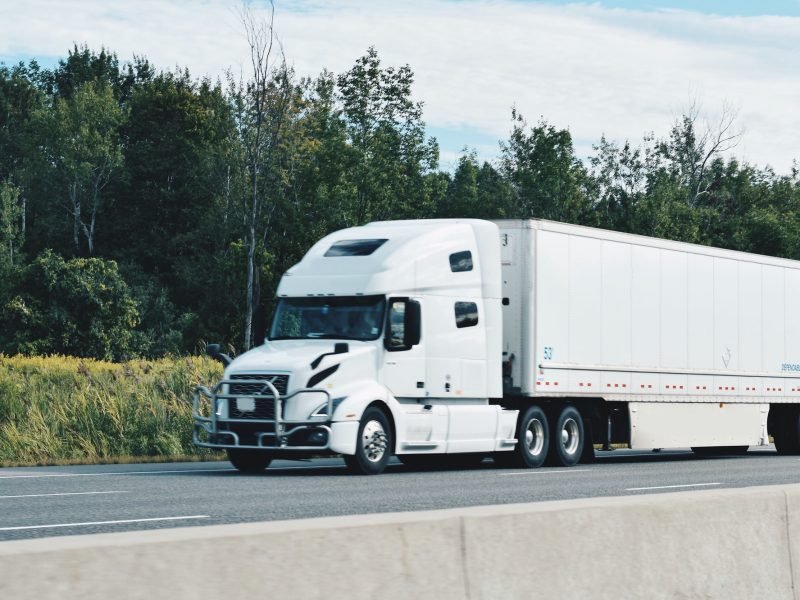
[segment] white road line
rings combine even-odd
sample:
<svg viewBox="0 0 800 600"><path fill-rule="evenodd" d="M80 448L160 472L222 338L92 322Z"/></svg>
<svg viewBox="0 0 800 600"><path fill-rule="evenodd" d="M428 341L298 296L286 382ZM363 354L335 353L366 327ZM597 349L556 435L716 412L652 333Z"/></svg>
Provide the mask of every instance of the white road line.
<svg viewBox="0 0 800 600"><path fill-rule="evenodd" d="M59 496L70 496L89 495L112 494L130 493L127 491L95 491L93 492L84 492L62 493L28 494L30 495L12 495L0 496L0 499L29 498Z"/></svg>
<svg viewBox="0 0 800 600"><path fill-rule="evenodd" d="M35 474L13 475L0 475L0 479L35 478L62 477L73 477L127 475L175 473L210 472L222 472L233 471L236 469L230 468L222 468L220 469L193 469L171 470L160 470L136 471L88 473L57 473Z"/></svg>
<svg viewBox="0 0 800 600"><path fill-rule="evenodd" d="M571 469L561 470L539 469L532 469L532 470L516 472L506 473L500 473L500 475L505 476L528 475L537 475L558 474L589 472L592 469Z"/></svg>
<svg viewBox="0 0 800 600"><path fill-rule="evenodd" d="M133 471L115 472L85 473L57 473L35 474L11 475L0 475L0 479L14 479L68 477L114 476L133 475L160 474L191 473L228 472L236 471L236 468L205 469L160 470ZM271 472L293 470L343 469L345 465L310 465L306 466L273 467L267 471Z"/></svg>
<svg viewBox="0 0 800 600"><path fill-rule="evenodd" d="M712 483L702 483L688 484L670 485L660 486L644 487L628 488L624 491L636 491L651 490L664 489L685 488L692 487L715 486L722 484L718 482L714 482Z"/></svg>
<svg viewBox="0 0 800 600"><path fill-rule="evenodd" d="M122 520L95 522L88 522L26 526L4 527L0 527L0 531L12 531L37 529L60 528L90 526L124 524L150 522L167 521L201 519L211 518L207 515L195 515L191 516L168 517Z"/></svg>

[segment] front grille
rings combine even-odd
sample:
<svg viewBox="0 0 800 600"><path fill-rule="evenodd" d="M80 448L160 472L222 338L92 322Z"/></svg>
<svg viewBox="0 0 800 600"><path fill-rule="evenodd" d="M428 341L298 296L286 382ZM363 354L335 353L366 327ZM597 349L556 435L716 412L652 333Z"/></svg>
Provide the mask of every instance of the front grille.
<svg viewBox="0 0 800 600"><path fill-rule="evenodd" d="M235 374L230 376L230 380L269 381L273 385L282 397L287 393L289 376L284 374ZM237 395L256 395L263 394L270 395L271 393L268 388L262 384L254 383L239 383L230 385L230 393Z"/></svg>
<svg viewBox="0 0 800 600"><path fill-rule="evenodd" d="M273 374L237 374L229 376L231 380L247 380L249 383L233 383L229 386L231 395L253 398L255 406L253 410L240 410L237 406L237 399L230 398L229 415L231 419L250 419L271 420L275 418L274 401L270 389L261 384L250 382L255 381L269 381L282 397L287 393L289 375Z"/></svg>

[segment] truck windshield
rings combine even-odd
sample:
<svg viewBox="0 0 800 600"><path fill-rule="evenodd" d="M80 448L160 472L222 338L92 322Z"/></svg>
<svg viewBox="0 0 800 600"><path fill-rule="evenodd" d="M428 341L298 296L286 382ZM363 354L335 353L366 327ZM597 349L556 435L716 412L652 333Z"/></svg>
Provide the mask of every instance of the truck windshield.
<svg viewBox="0 0 800 600"><path fill-rule="evenodd" d="M300 339L348 339L365 341L378 339L381 335L386 301L383 296L353 296L347 297L293 298L279 298L269 336L269 340Z"/></svg>

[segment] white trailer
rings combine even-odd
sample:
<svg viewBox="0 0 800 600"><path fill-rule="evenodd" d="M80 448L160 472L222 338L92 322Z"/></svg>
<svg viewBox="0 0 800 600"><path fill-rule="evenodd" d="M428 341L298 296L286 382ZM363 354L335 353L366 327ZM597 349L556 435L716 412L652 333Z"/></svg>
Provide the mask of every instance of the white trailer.
<svg viewBox="0 0 800 600"><path fill-rule="evenodd" d="M378 474L393 454L407 464L470 463L489 455L504 466L537 467L547 463L569 467L593 456L593 444L623 443L635 448L693 447L697 452L736 452L774 440L779 453L800 453L800 312L800 262L545 221L418 220L375 223L336 232L320 240L281 280L273 323L266 343L232 361L212 346L212 353L226 363L224 379L212 390L200 387L195 396L195 442L201 446L226 449L233 464L241 470L263 470L273 458L341 453L353 471Z"/></svg>

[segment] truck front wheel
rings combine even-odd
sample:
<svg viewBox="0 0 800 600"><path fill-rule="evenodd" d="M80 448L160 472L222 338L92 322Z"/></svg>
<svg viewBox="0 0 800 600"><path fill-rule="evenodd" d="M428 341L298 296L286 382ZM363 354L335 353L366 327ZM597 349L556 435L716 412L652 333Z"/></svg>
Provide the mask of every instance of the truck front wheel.
<svg viewBox="0 0 800 600"><path fill-rule="evenodd" d="M512 451L496 452L493 457L497 464L505 467L534 468L542 466L547 457L550 444L549 428L547 418L543 410L538 406L531 406L522 412L518 424L517 435L518 443Z"/></svg>
<svg viewBox="0 0 800 600"><path fill-rule="evenodd" d="M261 472L267 468L271 461L272 456L265 451L228 448L226 452L229 460L236 469L245 473L257 473Z"/></svg>
<svg viewBox="0 0 800 600"><path fill-rule="evenodd" d="M393 445L391 430L386 414L379 408L372 406L365 411L361 419L359 428L355 455L345 455L344 459L350 470L357 474L372 475L381 473L388 463Z"/></svg>
<svg viewBox="0 0 800 600"><path fill-rule="evenodd" d="M571 467L577 464L582 456L585 439L585 429L583 419L579 411L574 406L568 405L563 408L554 423L552 439L551 456L552 464L558 466Z"/></svg>

